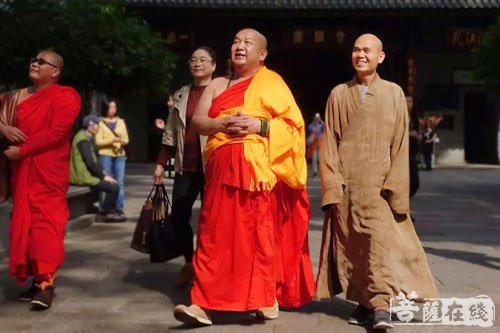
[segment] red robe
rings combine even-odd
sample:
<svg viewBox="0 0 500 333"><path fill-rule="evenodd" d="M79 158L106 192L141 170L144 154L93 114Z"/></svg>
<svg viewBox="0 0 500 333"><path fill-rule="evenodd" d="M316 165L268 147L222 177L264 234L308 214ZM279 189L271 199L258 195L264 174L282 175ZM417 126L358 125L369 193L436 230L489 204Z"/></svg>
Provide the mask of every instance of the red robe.
<svg viewBox="0 0 500 333"><path fill-rule="evenodd" d="M197 247L193 260L195 275L194 283L191 293L192 303L208 309L233 311L246 311L272 306L276 298L282 306L297 307L310 300L314 291L314 282L307 241L307 224L309 220L309 204L306 189L295 190L280 182L271 190L250 191L251 183L249 166L244 158L244 143L229 143L218 148L211 154L206 166L204 196L198 228ZM217 117L221 111L243 104L245 91L253 80L248 79L229 88L212 101L209 117Z"/></svg>
<svg viewBox="0 0 500 333"><path fill-rule="evenodd" d="M19 145L21 159L12 163L12 190L13 210L10 228L10 251L9 274L16 275L18 283L24 283L29 274L37 275L54 274L64 260L64 246L63 241L65 228L69 215L66 197L69 184L69 164L71 129L80 111L80 97L74 89L54 84L37 92L19 104L16 114L17 127L29 137L26 142Z"/></svg>

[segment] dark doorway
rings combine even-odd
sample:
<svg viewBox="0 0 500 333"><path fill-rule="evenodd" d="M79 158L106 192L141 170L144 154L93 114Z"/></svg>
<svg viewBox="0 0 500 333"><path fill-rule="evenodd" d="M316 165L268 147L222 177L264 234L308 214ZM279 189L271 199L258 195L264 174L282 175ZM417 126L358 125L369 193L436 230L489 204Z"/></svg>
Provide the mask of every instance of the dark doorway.
<svg viewBox="0 0 500 333"><path fill-rule="evenodd" d="M278 64L277 69L282 75L289 86L302 112L305 122L308 123L312 120L314 113L320 113L323 120L325 109L327 99L331 91L337 84L348 81L353 77L354 72L350 63L350 55L338 52L333 52L329 50L304 50L291 52L283 55L281 59L286 59Z"/></svg>
<svg viewBox="0 0 500 333"><path fill-rule="evenodd" d="M493 110L489 107L486 93L468 93L465 97L464 141L465 156L465 160L469 163L498 164L497 141L498 121Z"/></svg>

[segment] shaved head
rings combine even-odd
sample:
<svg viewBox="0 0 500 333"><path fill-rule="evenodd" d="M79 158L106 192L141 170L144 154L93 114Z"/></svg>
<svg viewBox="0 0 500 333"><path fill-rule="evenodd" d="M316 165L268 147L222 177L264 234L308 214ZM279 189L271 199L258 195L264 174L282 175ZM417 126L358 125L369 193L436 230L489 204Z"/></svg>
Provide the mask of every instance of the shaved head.
<svg viewBox="0 0 500 333"><path fill-rule="evenodd" d="M37 55L30 63L29 72L29 76L35 87L43 87L57 82L59 79L64 66L64 61L62 57L54 51L50 50L41 50Z"/></svg>
<svg viewBox="0 0 500 333"><path fill-rule="evenodd" d="M368 33L360 36L356 39L355 44L360 43L368 43L372 45L378 52L382 52L383 50L383 43L376 35Z"/></svg>
<svg viewBox="0 0 500 333"><path fill-rule="evenodd" d="M236 75L244 75L249 73L253 73L263 65L268 53L267 48L267 41L266 37L255 29L247 28L241 30L235 35L231 49L231 58Z"/></svg>
<svg viewBox="0 0 500 333"><path fill-rule="evenodd" d="M235 35L237 36L241 34L248 36L252 36L253 38L260 48L265 49L267 49L268 44L267 43L267 38L257 30L250 28L246 28L241 30Z"/></svg>
<svg viewBox="0 0 500 333"><path fill-rule="evenodd" d="M353 66L357 73L358 79L367 78L371 78L375 73L378 65L384 61L385 55L382 42L377 36L368 33L360 36L356 39L352 50L351 59Z"/></svg>
<svg viewBox="0 0 500 333"><path fill-rule="evenodd" d="M62 71L62 70L64 66L64 59L57 53L53 51L49 50L44 50L39 53L39 54L43 56L47 60L55 65Z"/></svg>

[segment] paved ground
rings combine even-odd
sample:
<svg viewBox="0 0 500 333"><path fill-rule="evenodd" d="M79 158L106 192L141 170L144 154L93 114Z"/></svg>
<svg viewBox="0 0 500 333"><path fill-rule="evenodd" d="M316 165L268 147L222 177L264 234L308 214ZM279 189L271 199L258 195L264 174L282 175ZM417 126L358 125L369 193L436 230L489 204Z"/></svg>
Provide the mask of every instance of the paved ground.
<svg viewBox="0 0 500 333"><path fill-rule="evenodd" d="M97 224L68 234L66 240L67 258L57 280L57 296L51 309L44 312L30 311L29 305L16 302L16 295L21 290L6 273L7 260L0 261L0 332L168 332L188 329L175 321L171 312L175 304L189 302L189 290L173 288L173 280L182 264L181 258L165 264L150 264L147 257L128 248L135 221L150 186L151 165L130 165L128 169L126 211L132 221L117 225ZM413 202L416 224L443 297L469 297L486 294L493 298L498 309L500 298L500 204L500 170L463 169L457 170L436 170L432 172L421 172L421 188ZM297 311L282 311L278 320L260 323L249 314L218 313L215 318L218 324L211 327L194 329L201 332L370 332L370 329L348 325L345 320L354 306L339 297L332 301L312 302ZM309 187L313 213L310 229L311 253L316 271L321 238L322 218L319 209L320 191L318 179L310 179ZM461 327L415 326L398 326L396 332L500 332L498 314L494 327L487 329ZM199 202L194 210L199 211Z"/></svg>

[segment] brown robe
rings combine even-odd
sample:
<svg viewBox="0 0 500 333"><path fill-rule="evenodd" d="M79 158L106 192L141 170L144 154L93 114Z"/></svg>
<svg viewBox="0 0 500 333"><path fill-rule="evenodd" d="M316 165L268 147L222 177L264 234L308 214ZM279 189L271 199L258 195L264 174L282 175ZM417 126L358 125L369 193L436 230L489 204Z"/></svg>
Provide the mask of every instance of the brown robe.
<svg viewBox="0 0 500 333"><path fill-rule="evenodd" d="M334 205L333 214L325 219L318 277L316 298L325 298L341 292L346 293L347 299L355 301L369 308L388 308L390 299L402 292L406 295L414 290L419 297L430 298L439 297L422 247L409 216L408 119L405 97L399 85L381 79L377 74L369 86L364 100L362 100L356 78L333 89L327 102L325 132L320 152L320 173L323 193L322 206Z"/></svg>
<svg viewBox="0 0 500 333"><path fill-rule="evenodd" d="M16 91L11 91L0 93L0 122L5 125L11 126L15 126L15 114L20 90L14 90ZM9 198L10 194L9 167L8 159L2 152L8 147L9 143L7 139L0 132L0 204Z"/></svg>

